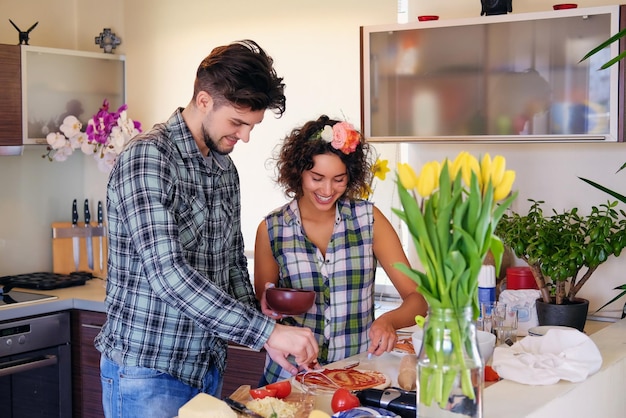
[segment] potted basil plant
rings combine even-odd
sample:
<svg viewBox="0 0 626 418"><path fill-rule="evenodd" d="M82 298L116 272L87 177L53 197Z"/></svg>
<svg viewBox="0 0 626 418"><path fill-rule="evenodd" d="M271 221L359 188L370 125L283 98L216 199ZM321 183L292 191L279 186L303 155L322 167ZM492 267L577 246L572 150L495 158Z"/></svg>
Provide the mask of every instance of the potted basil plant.
<svg viewBox="0 0 626 418"><path fill-rule="evenodd" d="M503 215L495 233L505 244L511 248L515 255L529 265L541 294L541 298L537 302L537 312L540 325L567 325L583 330L588 310L588 300L578 298L577 294L588 281L598 267L612 256L619 256L626 243L626 212L616 210L617 201L609 202L592 207L589 215L581 215L577 208L544 214L542 206L545 202L529 199L532 205L526 214L512 213ZM577 316L570 321L568 312L575 307L579 308ZM552 309L557 309L554 317L549 313Z"/></svg>

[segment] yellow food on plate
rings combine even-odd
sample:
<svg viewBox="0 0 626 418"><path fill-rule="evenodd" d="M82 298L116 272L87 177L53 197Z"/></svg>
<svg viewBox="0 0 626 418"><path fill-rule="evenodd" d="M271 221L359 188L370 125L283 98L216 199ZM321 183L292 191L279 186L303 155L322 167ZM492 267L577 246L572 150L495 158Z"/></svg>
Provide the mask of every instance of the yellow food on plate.
<svg viewBox="0 0 626 418"><path fill-rule="evenodd" d="M249 409L267 418L269 418L274 413L281 418L295 418L295 416L298 411L298 405L293 403L286 402L280 399L273 397L266 397L261 399L256 399L249 401L246 405Z"/></svg>
<svg viewBox="0 0 626 418"><path fill-rule="evenodd" d="M320 410L314 410L309 414L308 418L330 418L332 417L328 414Z"/></svg>
<svg viewBox="0 0 626 418"><path fill-rule="evenodd" d="M178 418L237 418L237 414L223 401L210 395L204 393L200 393L193 398L178 410Z"/></svg>

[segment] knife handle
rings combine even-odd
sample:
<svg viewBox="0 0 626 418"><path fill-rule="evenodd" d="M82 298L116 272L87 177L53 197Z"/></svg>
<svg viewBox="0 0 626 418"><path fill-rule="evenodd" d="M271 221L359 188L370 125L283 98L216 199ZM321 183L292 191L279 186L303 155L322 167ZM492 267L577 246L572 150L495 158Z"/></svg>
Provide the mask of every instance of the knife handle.
<svg viewBox="0 0 626 418"><path fill-rule="evenodd" d="M73 200L72 211L72 225L75 227L78 221L77 201L76 199L75 199Z"/></svg>
<svg viewBox="0 0 626 418"><path fill-rule="evenodd" d="M91 219L91 217L89 207L89 200L87 199L85 199L84 208L85 226L89 226Z"/></svg>
<svg viewBox="0 0 626 418"><path fill-rule="evenodd" d="M98 201L97 210L97 219L98 225L102 225L103 221L103 213L102 202L100 201Z"/></svg>

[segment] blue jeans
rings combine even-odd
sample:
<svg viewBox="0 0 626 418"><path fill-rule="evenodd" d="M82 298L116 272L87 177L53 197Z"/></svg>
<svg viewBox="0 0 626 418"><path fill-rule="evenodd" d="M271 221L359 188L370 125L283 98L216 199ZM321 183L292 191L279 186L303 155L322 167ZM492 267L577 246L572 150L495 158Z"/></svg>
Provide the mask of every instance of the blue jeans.
<svg viewBox="0 0 626 418"><path fill-rule="evenodd" d="M204 380L202 389L197 389L185 384L168 374L144 367L122 367L102 354L100 364L104 415L108 418L134 418L139 417L162 418L172 418L178 416L178 409L199 393L203 392L211 395L220 398L222 389L222 377L216 367L212 365Z"/></svg>

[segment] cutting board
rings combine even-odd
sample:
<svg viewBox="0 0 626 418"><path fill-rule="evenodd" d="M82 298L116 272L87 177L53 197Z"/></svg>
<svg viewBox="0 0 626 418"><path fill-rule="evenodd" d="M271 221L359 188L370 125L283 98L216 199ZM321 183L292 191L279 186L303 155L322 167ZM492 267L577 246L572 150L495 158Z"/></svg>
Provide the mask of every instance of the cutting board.
<svg viewBox="0 0 626 418"><path fill-rule="evenodd" d="M76 228L72 228L71 222L54 222L52 225L52 237L53 273L68 274L75 271L84 271L91 272L95 277L106 278L107 259L108 249L106 231L106 226L100 227L95 223L90 223L91 228L85 228L84 222L78 222ZM79 236L79 265L77 270L75 266L73 252L73 236ZM86 244L87 239L92 240L94 269L89 269L88 262ZM102 237L102 246L103 268L100 270L100 237Z"/></svg>

